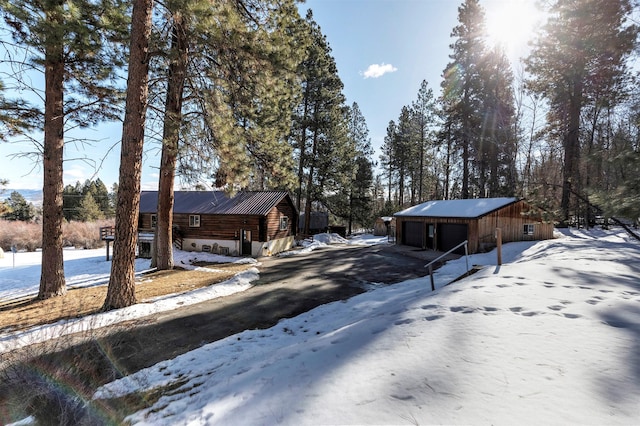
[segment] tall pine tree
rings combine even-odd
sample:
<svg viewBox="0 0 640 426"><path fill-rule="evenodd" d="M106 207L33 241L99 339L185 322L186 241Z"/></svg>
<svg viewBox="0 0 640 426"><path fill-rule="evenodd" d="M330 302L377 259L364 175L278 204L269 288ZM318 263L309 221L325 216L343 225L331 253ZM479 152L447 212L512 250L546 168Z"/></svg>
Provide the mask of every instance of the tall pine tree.
<svg viewBox="0 0 640 426"><path fill-rule="evenodd" d="M117 197L114 249L110 278L103 310L117 309L135 304L135 254L137 239L137 224L139 211L142 161L146 112L148 100L149 59L148 52L151 29L153 0L134 0L133 4L130 49L130 61L127 84L126 109L123 126L119 181Z"/></svg>
<svg viewBox="0 0 640 426"><path fill-rule="evenodd" d="M63 207L62 197L63 189L64 134L66 125L89 126L103 119L112 119L117 116L118 92L113 86L117 73L124 60L120 44L125 36L123 30L126 26L125 2L117 0L83 0L71 3L59 0L41 2L32 0L0 0L0 4L5 20L18 47L26 52L29 67L42 71L44 75L44 111L43 115L44 139L41 147L44 177L43 185L42 250L42 268L38 298L43 299L64 294L66 290L63 263L63 241L62 237Z"/></svg>
<svg viewBox="0 0 640 426"><path fill-rule="evenodd" d="M528 72L532 75L528 87L548 100L550 107L548 118L562 144L563 150L563 167L561 204L561 222L565 225L569 223L572 194L577 190L576 186L580 179L581 116L586 104L598 89L626 71L626 59L633 49L638 29L633 25L627 25L631 7L629 0L556 0L551 2L548 9L549 19L543 27L533 45L533 49L526 62Z"/></svg>
<svg viewBox="0 0 640 426"><path fill-rule="evenodd" d="M478 0L466 0L458 9L458 19L459 23L454 29L451 35L455 40L451 47L453 51L450 56L451 61L444 70L442 86L442 103L449 136L452 140L456 141L457 147L461 153L462 169L461 197L465 199L478 194L472 194L470 189L471 179L471 163L473 152L473 147L478 144L479 134L482 118L481 114L482 100L482 70L485 52L485 41L486 37L484 11Z"/></svg>

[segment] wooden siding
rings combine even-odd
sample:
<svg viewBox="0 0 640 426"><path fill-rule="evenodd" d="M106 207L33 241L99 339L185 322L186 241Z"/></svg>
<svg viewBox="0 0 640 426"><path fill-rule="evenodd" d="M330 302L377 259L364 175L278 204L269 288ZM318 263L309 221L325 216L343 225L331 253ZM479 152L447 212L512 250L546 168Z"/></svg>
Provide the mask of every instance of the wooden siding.
<svg viewBox="0 0 640 426"><path fill-rule="evenodd" d="M284 199L273 208L269 212L266 217L266 224L268 241L282 238L290 236L295 236L295 231L297 228L297 216L294 212L294 207ZM280 230L280 221L281 217L288 217L288 225L286 230Z"/></svg>
<svg viewBox="0 0 640 426"><path fill-rule="evenodd" d="M182 214L174 213L173 218L173 225L180 237L194 239L239 240L242 230L250 230L252 234L252 241L258 241L263 242L295 235L294 231L297 227L297 216L294 212L294 206L284 198L264 216L217 215L205 214L200 214L200 227L189 227L189 214ZM153 232L151 225L151 213L141 213L139 219L139 232ZM280 230L280 217L288 217L288 225L286 230Z"/></svg>
<svg viewBox="0 0 640 426"><path fill-rule="evenodd" d="M542 222L540 215L528 215L530 207L525 201L521 200L490 213L480 218L452 218L409 216L397 216L396 237L399 242L404 241L402 233L403 229L402 222L423 222L422 232L426 234L429 224L433 224L437 234L438 224L466 224L468 228L469 252L476 253L495 244L495 228L502 228L502 239L503 243L527 240L541 240L553 238L553 224ZM524 224L534 224L534 235L524 235ZM434 238L434 247L427 247L426 238L423 248L431 248L435 250L440 250L437 244L438 236Z"/></svg>

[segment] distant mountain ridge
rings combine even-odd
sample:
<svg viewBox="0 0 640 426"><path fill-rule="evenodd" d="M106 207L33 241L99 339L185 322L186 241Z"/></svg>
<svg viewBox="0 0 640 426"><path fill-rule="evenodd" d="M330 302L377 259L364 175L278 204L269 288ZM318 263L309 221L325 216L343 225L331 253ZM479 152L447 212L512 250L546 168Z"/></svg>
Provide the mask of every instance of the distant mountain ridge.
<svg viewBox="0 0 640 426"><path fill-rule="evenodd" d="M10 196L12 192L17 192L21 194L27 201L35 205L42 205L43 196L42 194L42 190L36 189L24 189L4 188L0 194L0 200L6 200Z"/></svg>

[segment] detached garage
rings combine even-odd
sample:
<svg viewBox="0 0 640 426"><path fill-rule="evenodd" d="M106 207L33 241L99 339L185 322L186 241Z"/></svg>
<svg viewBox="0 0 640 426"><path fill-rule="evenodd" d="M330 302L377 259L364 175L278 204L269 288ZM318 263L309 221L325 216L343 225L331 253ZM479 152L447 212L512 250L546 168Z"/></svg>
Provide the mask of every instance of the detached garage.
<svg viewBox="0 0 640 426"><path fill-rule="evenodd" d="M395 214L396 222L396 237L399 244L420 248L446 252L467 239L469 253L475 253L493 248L496 242L495 237L495 228L502 228L502 242L549 239L553 237L553 224L543 221L541 212L534 209L525 201L514 198L488 198L484 199L452 200L439 200L426 202L409 208ZM457 252L465 253L462 246Z"/></svg>

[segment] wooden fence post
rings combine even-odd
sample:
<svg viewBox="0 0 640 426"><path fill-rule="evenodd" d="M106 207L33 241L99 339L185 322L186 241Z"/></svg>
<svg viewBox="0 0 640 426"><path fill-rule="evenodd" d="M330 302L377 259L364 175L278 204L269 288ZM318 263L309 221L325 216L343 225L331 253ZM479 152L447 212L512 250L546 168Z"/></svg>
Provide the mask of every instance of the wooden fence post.
<svg viewBox="0 0 640 426"><path fill-rule="evenodd" d="M497 253L497 264L498 266L502 265L502 237L501 228L496 228L496 233Z"/></svg>

